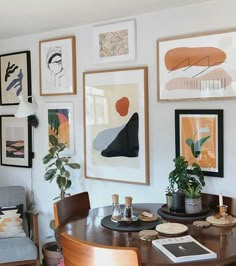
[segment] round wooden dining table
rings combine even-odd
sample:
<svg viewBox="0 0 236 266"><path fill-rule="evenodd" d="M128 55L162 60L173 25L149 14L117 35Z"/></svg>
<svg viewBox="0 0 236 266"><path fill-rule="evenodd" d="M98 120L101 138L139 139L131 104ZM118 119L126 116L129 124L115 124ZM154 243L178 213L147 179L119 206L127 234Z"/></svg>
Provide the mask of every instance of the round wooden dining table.
<svg viewBox="0 0 236 266"><path fill-rule="evenodd" d="M63 231L73 236L86 241L100 244L125 247L126 246L138 247L141 255L141 261L142 265L151 266L161 266L173 264L177 266L182 265L186 265L191 266L195 265L218 266L228 265L230 263L230 265L236 265L236 226L227 226L223 227L211 226L207 228L199 228L192 224L187 224L188 230L185 234L190 235L202 244L211 250L217 253L217 259L205 260L181 263L174 263L170 260L156 248L152 244L151 242L139 240L139 231L131 232L112 230L105 227L101 224L103 218L111 214L112 210L111 206L92 208L85 217L74 217L65 223L58 226L55 232L55 236L58 243L60 244L60 236ZM164 204L152 203L142 203L138 204L133 204L134 213L141 213L145 211L155 214L157 214L157 210ZM159 234L158 238L164 238L169 236ZM124 206L120 205L122 209Z"/></svg>

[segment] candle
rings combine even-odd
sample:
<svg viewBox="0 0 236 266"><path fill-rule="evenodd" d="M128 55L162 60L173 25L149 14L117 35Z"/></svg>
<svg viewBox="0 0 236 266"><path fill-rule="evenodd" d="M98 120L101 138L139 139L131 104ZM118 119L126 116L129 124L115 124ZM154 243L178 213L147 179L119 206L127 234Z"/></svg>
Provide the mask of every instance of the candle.
<svg viewBox="0 0 236 266"><path fill-rule="evenodd" d="M219 198L219 206L223 206L223 197L220 193Z"/></svg>

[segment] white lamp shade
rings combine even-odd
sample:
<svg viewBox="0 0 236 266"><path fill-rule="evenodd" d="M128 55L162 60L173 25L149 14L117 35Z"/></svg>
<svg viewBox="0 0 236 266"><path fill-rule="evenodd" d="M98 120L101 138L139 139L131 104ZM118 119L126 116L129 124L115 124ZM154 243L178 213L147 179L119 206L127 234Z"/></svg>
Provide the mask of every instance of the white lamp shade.
<svg viewBox="0 0 236 266"><path fill-rule="evenodd" d="M37 110L37 104L35 102L31 103L25 100L23 96L21 95L17 98L19 98L20 102L16 111L14 115L16 117L20 118L29 116L35 114ZM32 97L31 95L30 97Z"/></svg>

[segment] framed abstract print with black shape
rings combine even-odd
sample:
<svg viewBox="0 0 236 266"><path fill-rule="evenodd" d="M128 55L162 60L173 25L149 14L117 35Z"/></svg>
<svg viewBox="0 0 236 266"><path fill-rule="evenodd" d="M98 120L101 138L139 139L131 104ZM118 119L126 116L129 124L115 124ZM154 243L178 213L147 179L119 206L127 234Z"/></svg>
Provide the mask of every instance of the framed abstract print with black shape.
<svg viewBox="0 0 236 266"><path fill-rule="evenodd" d="M27 118L17 118L13 116L9 115L0 115L1 133L1 165L10 166L32 168L32 156L33 158L32 149L32 140L31 129L28 123Z"/></svg>
<svg viewBox="0 0 236 266"><path fill-rule="evenodd" d="M93 71L83 73L84 88L84 114L85 170L85 177L89 178L119 182L142 184L149 184L148 125L147 103L148 99L148 85L147 83L148 67L138 67L136 68L131 68L107 70Z"/></svg>
<svg viewBox="0 0 236 266"><path fill-rule="evenodd" d="M176 156L183 156L188 161L190 166L194 163L198 163L206 176L224 177L223 166L223 110L201 110L175 110L176 150Z"/></svg>
<svg viewBox="0 0 236 266"><path fill-rule="evenodd" d="M1 88L1 105L15 105L19 103L18 95L22 94L26 100L31 94L31 76L30 51L22 51L22 52L0 55L0 66Z"/></svg>
<svg viewBox="0 0 236 266"><path fill-rule="evenodd" d="M65 149L62 153L68 155L73 155L74 153L74 143L73 112L73 103L71 102L49 102L51 103L47 103L47 107L48 129L48 138L49 140L49 135L54 135L58 140L58 141L66 144L66 148Z"/></svg>
<svg viewBox="0 0 236 266"><path fill-rule="evenodd" d="M65 95L76 94L76 41L75 36L68 36L70 37L54 38L56 39L43 40L39 42L39 50L40 72L40 96L61 95Z"/></svg>

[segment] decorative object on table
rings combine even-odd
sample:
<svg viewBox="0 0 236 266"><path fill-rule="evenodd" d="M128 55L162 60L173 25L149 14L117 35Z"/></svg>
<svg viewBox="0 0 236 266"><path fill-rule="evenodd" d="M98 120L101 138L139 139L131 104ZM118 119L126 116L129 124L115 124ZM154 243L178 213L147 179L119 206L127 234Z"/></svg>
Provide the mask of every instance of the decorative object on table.
<svg viewBox="0 0 236 266"><path fill-rule="evenodd" d="M142 221L139 219L138 218L138 213L134 213L132 220L133 221L124 221L123 218L119 221L115 222L111 219L111 215L106 216L102 218L101 223L102 226L111 230L117 231L128 232L138 232L144 230L154 230L156 226L162 222L161 219L157 219L156 221L152 221L146 222L147 221Z"/></svg>
<svg viewBox="0 0 236 266"><path fill-rule="evenodd" d="M234 42L236 34L235 30L232 31L226 30L224 31L217 31L206 33L189 34L184 36L163 38L157 41L157 46L158 92L158 99L161 101L187 100L222 99L231 99L236 97L234 85L235 83L235 74L234 54L232 50L235 46ZM227 45L224 45L226 41Z"/></svg>
<svg viewBox="0 0 236 266"><path fill-rule="evenodd" d="M205 228L210 227L211 224L209 222L205 221L195 221L194 220L193 225L199 228Z"/></svg>
<svg viewBox="0 0 236 266"><path fill-rule="evenodd" d="M26 99L31 93L31 78L30 51L24 51L20 52L2 55L0 57L0 69L1 91L0 95L1 99L1 105L14 105L19 103L18 97L21 93Z"/></svg>
<svg viewBox="0 0 236 266"><path fill-rule="evenodd" d="M202 169L204 175L209 176L224 177L223 168L223 110L217 110L213 109L205 110L202 109L198 110L175 110L175 133L176 153L176 157L181 156L185 157L188 162L190 167L193 163L197 163Z"/></svg>
<svg viewBox="0 0 236 266"><path fill-rule="evenodd" d="M50 147L47 154L43 157L43 164L50 164L46 166L46 171L44 175L44 179L51 182L55 179L60 191L60 195L54 199L60 198L64 198L66 194L66 191L71 187L72 183L71 179L70 178L70 173L68 169L68 168L75 169L80 169L80 164L78 163L74 163L70 162L71 157L67 156L61 156L61 152L66 148L66 144L61 142L58 142L57 138L53 135L49 136Z"/></svg>
<svg viewBox="0 0 236 266"><path fill-rule="evenodd" d="M147 222L154 221L158 220L158 216L153 214L154 213L150 213L145 211L141 213L138 217L140 220L145 222L145 221Z"/></svg>
<svg viewBox="0 0 236 266"><path fill-rule="evenodd" d="M166 223L158 224L156 227L156 231L163 234L168 235L173 235L185 233L188 229L189 228L185 225L180 223L171 223L170 222Z"/></svg>
<svg viewBox="0 0 236 266"><path fill-rule="evenodd" d="M190 261L194 261L208 259L212 259L217 258L217 254L203 245L191 236L187 234L187 236L178 237L174 238L167 238L154 240L153 239L152 244L157 248L165 255L174 262L177 263L185 262Z"/></svg>
<svg viewBox="0 0 236 266"><path fill-rule="evenodd" d="M48 121L48 136L50 135L54 135L58 140L58 142L62 142L66 144L66 147L62 153L62 154L66 155L70 155L70 156L74 154L75 147L74 140L74 109L73 102L48 102L45 109L46 113L45 116L47 117ZM48 147L50 147L50 143L48 143Z"/></svg>
<svg viewBox="0 0 236 266"><path fill-rule="evenodd" d="M172 208L172 197L173 189L169 186L167 186L165 192L166 192L165 196L166 194L166 202L168 207L171 208Z"/></svg>
<svg viewBox="0 0 236 266"><path fill-rule="evenodd" d="M119 195L115 194L113 194L112 197L112 220L117 221L121 220L121 211L119 201Z"/></svg>
<svg viewBox="0 0 236 266"><path fill-rule="evenodd" d="M135 24L135 20L130 20L103 25L94 26L93 30L94 56L94 64L103 63L108 63L120 61L134 60L136 55L136 37Z"/></svg>
<svg viewBox="0 0 236 266"><path fill-rule="evenodd" d="M231 226L236 224L236 218L231 215L227 213L227 210L228 206L226 205L223 205L219 206L219 213L216 213L215 215L207 217L207 219L206 220L213 225L218 226ZM223 201L220 200L220 204L223 204Z"/></svg>
<svg viewBox="0 0 236 266"><path fill-rule="evenodd" d="M143 230L139 232L139 236L140 240L149 241L150 241L154 240L158 238L158 232L155 230Z"/></svg>
<svg viewBox="0 0 236 266"><path fill-rule="evenodd" d="M125 221L132 221L133 213L132 201L132 197L128 196L126 197L125 198L125 206L124 210L123 219Z"/></svg>
<svg viewBox="0 0 236 266"><path fill-rule="evenodd" d="M28 123L27 118L17 118L12 115L0 115L1 133L1 165L10 166L32 168L32 160L33 156L32 149L32 134L31 129Z"/></svg>
<svg viewBox="0 0 236 266"><path fill-rule="evenodd" d="M170 186L173 190L177 188L179 193L183 192L185 196L185 204L184 208L186 213L197 213L201 212L202 208L201 195L201 191L205 184L204 176L200 166L196 163L193 163L190 167L188 162L184 157L180 156L174 159L175 166L174 170L170 172L169 177ZM176 203L174 196L173 192L172 199L172 208L174 209ZM179 205L178 208L176 207L177 210L181 209Z"/></svg>
<svg viewBox="0 0 236 266"><path fill-rule="evenodd" d="M43 40L39 42L39 50L40 72L40 96L63 95L76 94L76 40L75 36L67 36L69 37L55 38L56 39Z"/></svg>
<svg viewBox="0 0 236 266"><path fill-rule="evenodd" d="M85 160L85 177L95 179L136 184L149 184L148 121L148 83L148 67L135 67L133 68L115 69L91 71L83 73L84 85L84 112Z"/></svg>

